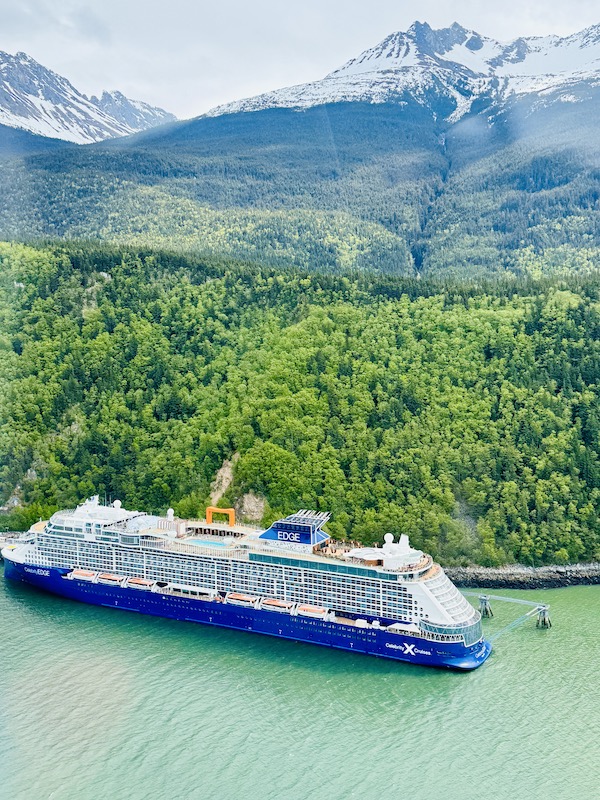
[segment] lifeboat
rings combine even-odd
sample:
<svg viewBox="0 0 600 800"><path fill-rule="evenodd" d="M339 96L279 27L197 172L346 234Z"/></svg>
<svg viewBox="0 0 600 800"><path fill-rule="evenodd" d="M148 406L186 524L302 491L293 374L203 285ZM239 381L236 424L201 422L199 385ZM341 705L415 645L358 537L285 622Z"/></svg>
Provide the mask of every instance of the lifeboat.
<svg viewBox="0 0 600 800"><path fill-rule="evenodd" d="M125 577L107 573L101 573L98 577L98 583L110 585L119 586Z"/></svg>
<svg viewBox="0 0 600 800"><path fill-rule="evenodd" d="M328 613L328 609L322 607L306 604L302 604L304 605L299 605L297 610L299 615L312 618L320 619L324 619Z"/></svg>
<svg viewBox="0 0 600 800"><path fill-rule="evenodd" d="M254 607L259 599L259 598L253 596L237 593L231 593L227 594L226 598L226 602L235 605L247 607Z"/></svg>
<svg viewBox="0 0 600 800"><path fill-rule="evenodd" d="M85 580L83 581L93 582L96 576L96 573L92 571L80 569L74 569L71 573L71 577L74 579Z"/></svg>
<svg viewBox="0 0 600 800"><path fill-rule="evenodd" d="M133 588L144 590L150 590L154 584L153 581L142 578L137 577L133 577L128 579L127 586Z"/></svg>
<svg viewBox="0 0 600 800"><path fill-rule="evenodd" d="M261 607L265 610L281 612L285 612L289 613L293 607L293 602L276 599L267 599L263 601Z"/></svg>

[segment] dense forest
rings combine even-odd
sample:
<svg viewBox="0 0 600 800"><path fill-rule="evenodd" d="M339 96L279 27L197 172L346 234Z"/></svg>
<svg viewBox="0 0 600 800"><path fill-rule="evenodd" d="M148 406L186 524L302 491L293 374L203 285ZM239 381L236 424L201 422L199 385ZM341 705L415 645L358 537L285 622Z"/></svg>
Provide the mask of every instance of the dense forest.
<svg viewBox="0 0 600 800"><path fill-rule="evenodd" d="M2 502L19 499L23 505L5 517L6 524L23 526L58 507L70 507L93 493L121 498L125 506L164 511L170 505L183 517L202 514L217 469L237 452L233 481L220 503L228 506L249 491L266 498L264 522L303 506L332 511L331 533L365 542L380 541L386 531L409 533L413 543L447 562L497 564L515 560L530 564L600 558L600 277L573 276L568 284L552 279L470 284L425 281L379 274L316 274L164 252L73 243L32 247L12 243L0 245L0 473Z"/></svg>
<svg viewBox="0 0 600 800"><path fill-rule="evenodd" d="M0 237L8 240L37 238L86 239L236 259L276 267L295 267L309 271L373 270L401 275L446 276L460 279L508 274L519 276L582 274L600 268L600 151L597 138L600 98L592 104L558 103L546 110L516 109L503 120L474 113L452 125L414 101L401 104L340 103L302 111L279 109L193 120L96 145L64 147L18 158L0 157Z"/></svg>
<svg viewBox="0 0 600 800"><path fill-rule="evenodd" d="M446 162L439 148L430 113L420 108L410 116L399 106L374 107L367 104L343 104L300 114L286 110L214 119L196 120L93 146L77 147L15 159L0 159L0 236L7 239L38 238L92 239L229 257L275 266L337 272L352 269L372 269L409 275L415 270L410 241L421 225L421 214L431 201Z"/></svg>

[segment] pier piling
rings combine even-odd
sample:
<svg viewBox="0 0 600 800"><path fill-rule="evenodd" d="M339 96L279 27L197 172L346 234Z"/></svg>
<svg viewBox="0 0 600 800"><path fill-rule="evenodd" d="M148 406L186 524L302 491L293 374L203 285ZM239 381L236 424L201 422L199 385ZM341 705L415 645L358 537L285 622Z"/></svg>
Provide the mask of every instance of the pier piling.
<svg viewBox="0 0 600 800"><path fill-rule="evenodd" d="M488 595L479 595L479 610L481 614L482 618L492 618L494 615L490 604Z"/></svg>
<svg viewBox="0 0 600 800"><path fill-rule="evenodd" d="M549 605L542 605L537 608L537 616L536 627L547 628L551 628L552 625L549 613Z"/></svg>

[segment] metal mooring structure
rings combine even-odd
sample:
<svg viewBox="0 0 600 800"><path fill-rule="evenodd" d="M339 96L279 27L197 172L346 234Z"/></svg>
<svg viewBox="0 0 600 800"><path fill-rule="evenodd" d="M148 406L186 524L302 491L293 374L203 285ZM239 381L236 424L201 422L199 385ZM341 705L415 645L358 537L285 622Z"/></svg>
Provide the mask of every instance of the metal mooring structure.
<svg viewBox="0 0 600 800"><path fill-rule="evenodd" d="M529 607L528 611L506 626L489 637L490 642L495 640L504 633L517 627L533 616L537 616L536 627L541 628L551 628L552 624L549 612L549 605L532 601L501 596L484 594L480 594L476 592L463 591L462 594L466 596L478 597L479 601L479 610L483 618L490 618L494 616L490 601L506 602Z"/></svg>

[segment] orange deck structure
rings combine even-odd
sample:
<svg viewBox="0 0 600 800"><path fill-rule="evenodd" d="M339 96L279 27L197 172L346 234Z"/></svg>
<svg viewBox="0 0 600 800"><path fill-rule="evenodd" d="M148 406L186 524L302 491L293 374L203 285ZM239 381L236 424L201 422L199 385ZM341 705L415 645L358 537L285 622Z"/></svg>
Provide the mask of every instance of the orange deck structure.
<svg viewBox="0 0 600 800"><path fill-rule="evenodd" d="M228 516L228 523L230 527L235 526L235 508L229 508L207 507L206 512L206 521L208 524L212 524L214 514L224 514Z"/></svg>

